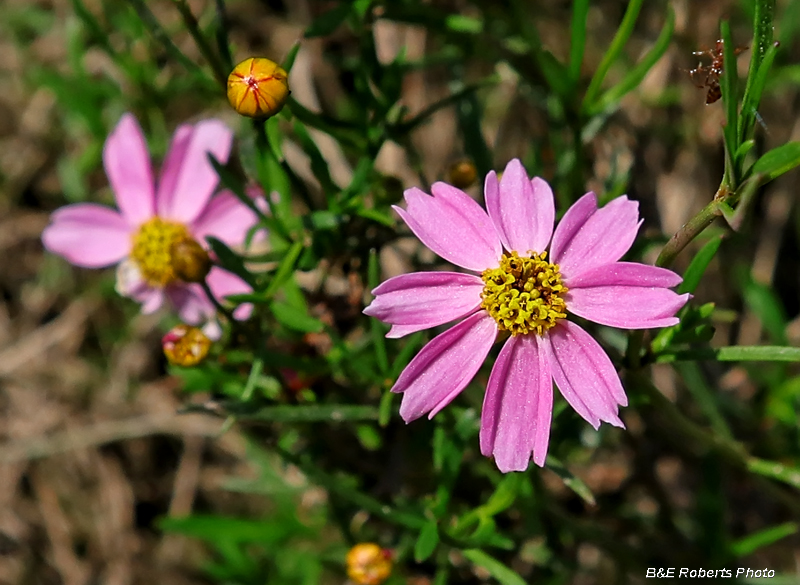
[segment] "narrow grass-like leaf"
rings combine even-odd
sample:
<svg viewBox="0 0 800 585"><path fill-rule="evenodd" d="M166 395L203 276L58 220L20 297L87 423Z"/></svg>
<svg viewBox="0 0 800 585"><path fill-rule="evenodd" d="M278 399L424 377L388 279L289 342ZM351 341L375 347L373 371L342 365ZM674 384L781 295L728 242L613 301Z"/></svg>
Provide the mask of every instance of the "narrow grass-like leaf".
<svg viewBox="0 0 800 585"><path fill-rule="evenodd" d="M526 581L517 573L501 562L479 549L469 549L462 551L465 558L475 565L484 569L495 579L502 585L526 585Z"/></svg>
<svg viewBox="0 0 800 585"><path fill-rule="evenodd" d="M734 556L739 557L750 555L759 549L774 543L782 539L795 534L800 530L800 525L795 522L787 522L779 525L764 529L737 540L731 544L731 551Z"/></svg>
<svg viewBox="0 0 800 585"><path fill-rule="evenodd" d="M722 242L722 236L717 236L712 239L699 250L690 263L683 275L683 280L678 289L678 294L693 293L696 289L700 281L708 266L716 254Z"/></svg>
<svg viewBox="0 0 800 585"><path fill-rule="evenodd" d="M315 177L320 183L327 198L329 199L335 195L340 189L333 181L330 174L328 164L323 157L319 149L304 125L295 119L293 126L294 131L304 152L308 155L311 163L311 168Z"/></svg>
<svg viewBox="0 0 800 585"><path fill-rule="evenodd" d="M290 248L278 268L270 284L264 294L265 298L272 298L285 281L292 276L298 259L303 250L303 246L302 242L294 242Z"/></svg>
<svg viewBox="0 0 800 585"><path fill-rule="evenodd" d="M770 181L776 178L800 165L800 142L794 141L782 145L771 150L766 153L757 160L749 172L753 174L758 174L765 175L762 184Z"/></svg>
<svg viewBox="0 0 800 585"><path fill-rule="evenodd" d="M745 303L755 313L770 336L772 341L782 345L787 344L786 328L788 320L781 300L770 286L763 283L757 282L748 276L743 285L743 295Z"/></svg>
<svg viewBox="0 0 800 585"><path fill-rule="evenodd" d="M207 236L206 240L214 253L218 257L220 266L240 277L248 283L252 284L253 277L246 268L242 257L234 252L223 242L211 236Z"/></svg>
<svg viewBox="0 0 800 585"><path fill-rule="evenodd" d="M778 462L759 459L759 458L752 457L747 460L747 469L751 472L783 482L796 488L800 489L800 469L784 465Z"/></svg>
<svg viewBox="0 0 800 585"><path fill-rule="evenodd" d="M389 363L386 349L385 334L385 327L378 319L370 318L370 332L377 362L379 370L384 377L389 373ZM370 251L368 266L368 284L371 291L377 287L380 281L380 265L376 249Z"/></svg>
<svg viewBox="0 0 800 585"><path fill-rule="evenodd" d="M725 362L750 361L800 362L800 348L785 346L731 346L720 348L706 348L686 350L666 351L662 353L655 360L660 363L666 363L678 361L721 361Z"/></svg>
<svg viewBox="0 0 800 585"><path fill-rule="evenodd" d="M295 61L301 45L300 41L296 41L291 47L283 60L281 67L288 73L290 73Z"/></svg>
<svg viewBox="0 0 800 585"><path fill-rule="evenodd" d="M439 542L439 536L437 522L434 520L429 520L423 527L417 539L414 549L414 560L418 563L425 561L433 554Z"/></svg>
<svg viewBox="0 0 800 585"><path fill-rule="evenodd" d="M712 429L719 435L729 439L732 438L732 433L727 423L719 410L714 393L708 385L697 363L695 362L678 362L674 366L694 399L708 419L711 424Z"/></svg>
<svg viewBox="0 0 800 585"><path fill-rule="evenodd" d="M752 137L751 136L762 94L775 58L778 50L778 45L771 45L767 51L757 70L753 71L752 62L743 97L738 129L740 143Z"/></svg>
<svg viewBox="0 0 800 585"><path fill-rule="evenodd" d="M565 485L573 491L582 499L590 505L595 505L596 503L594 496L584 482L579 478L571 473L563 464L563 463L551 455L548 455L546 461L546 468L552 471L561 478Z"/></svg>
<svg viewBox="0 0 800 585"><path fill-rule="evenodd" d="M592 110L605 78L611 67L618 58L632 33L644 0L630 0L622 21L608 49L604 55L591 81L583 100L583 107L584 113Z"/></svg>
<svg viewBox="0 0 800 585"><path fill-rule="evenodd" d="M647 74L668 49L675 26L675 16L673 10L669 9L667 15L667 19L654 45L636 66L624 76L619 83L604 93L590 109L588 114L595 115L615 107L624 95L639 86Z"/></svg>
<svg viewBox="0 0 800 585"><path fill-rule="evenodd" d="M589 0L574 0L572 9L569 75L573 87L576 87L580 77L580 73L584 55L585 47L587 24L587 20L589 5Z"/></svg>
<svg viewBox="0 0 800 585"><path fill-rule="evenodd" d="M323 323L311 316L305 311L283 302L273 302L270 306L271 311L275 317L277 321L289 329L305 333L316 333L322 331L323 327Z"/></svg>
<svg viewBox="0 0 800 585"><path fill-rule="evenodd" d="M333 32L344 22L351 11L351 2L344 1L339 4L339 5L316 18L306 30L305 34L305 38L312 38L326 36Z"/></svg>
<svg viewBox="0 0 800 585"><path fill-rule="evenodd" d="M279 405L263 407L252 412L245 412L237 413L237 420L248 421L292 423L297 422L332 422L361 421L377 421L379 416L378 408L369 405L331 404L311 404L309 405Z"/></svg>
<svg viewBox="0 0 800 585"><path fill-rule="evenodd" d="M735 57L735 49L732 40L728 21L722 21L720 27L723 44L722 48L724 65L722 74L720 78L720 86L726 117L726 122L723 129L726 151L730 158L738 149L739 145L737 132L738 124L738 89L737 84L738 78ZM737 177L737 170L733 164L734 162L731 157L730 163L726 160L729 185L732 189L736 188L741 177Z"/></svg>

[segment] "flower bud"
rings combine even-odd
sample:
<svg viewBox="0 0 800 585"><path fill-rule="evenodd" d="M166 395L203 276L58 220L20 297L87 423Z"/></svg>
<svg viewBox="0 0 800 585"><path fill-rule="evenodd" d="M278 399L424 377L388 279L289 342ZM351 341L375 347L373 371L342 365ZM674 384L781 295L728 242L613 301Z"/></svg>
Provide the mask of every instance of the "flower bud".
<svg viewBox="0 0 800 585"><path fill-rule="evenodd" d="M170 247L171 265L173 271L176 277L185 282L194 283L199 283L204 280L211 268L211 262L207 252L196 240L189 238L184 238L177 241Z"/></svg>
<svg viewBox="0 0 800 585"><path fill-rule="evenodd" d="M380 585L390 576L392 567L391 552L374 543L359 543L350 549L346 557L347 571L348 577L358 585Z"/></svg>
<svg viewBox="0 0 800 585"><path fill-rule="evenodd" d="M448 172L449 183L457 188L462 189L467 187L474 183L477 178L477 170L474 164L469 159L463 159L451 165Z"/></svg>
<svg viewBox="0 0 800 585"><path fill-rule="evenodd" d="M230 104L239 114L250 117L268 117L276 114L280 111L289 95L288 75L284 69L274 62L265 58L248 58L237 65L228 77L227 90L227 96Z"/></svg>
<svg viewBox="0 0 800 585"><path fill-rule="evenodd" d="M207 356L211 345L210 339L198 328L182 324L171 329L162 339L162 348L166 357L171 364L186 367L196 366Z"/></svg>

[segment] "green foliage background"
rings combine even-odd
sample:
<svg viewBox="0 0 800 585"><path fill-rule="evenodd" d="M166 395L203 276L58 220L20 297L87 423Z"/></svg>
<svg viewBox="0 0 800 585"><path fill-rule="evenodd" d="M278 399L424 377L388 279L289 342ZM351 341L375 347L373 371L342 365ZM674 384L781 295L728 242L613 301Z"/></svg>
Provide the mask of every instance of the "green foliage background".
<svg viewBox="0 0 800 585"><path fill-rule="evenodd" d="M220 429L247 437L247 459L257 476L229 476L224 497L262 500L256 515L225 513L211 502L197 502L190 516L154 515L146 529L198 538L208 546L196 578L230 584L344 582L344 554L355 542L374 541L394 551L396 568L388 583L639 583L649 567L769 568L778 574L771 582L794 582L800 496L800 422L798 212L794 190L800 147L794 122L797 112L799 1L686 2L600 0L591 2L365 0L293 3L220 0L215 2L72 0L68 6L21 3L0 5L1 28L24 61L19 87L45 89L53 101L52 140L66 146L52 161L59 189L15 189L9 174L2 176L5 208L27 207L49 211L71 201L111 201L101 170L102 144L123 111L133 111L145 128L154 157L161 158L176 124L214 114L236 128L237 150L230 165L218 168L222 184L242 196L251 181L270 194L270 214L260 214L270 245L244 253L210 241L222 264L250 281L255 291L233 300L257 305L253 320L233 327L202 367L155 372L180 380L186 411L217 417ZM671 267L685 276L680 290L696 295L673 328L651 333L592 328L621 371L631 405L621 412L627 431L604 426L596 433L557 397L547 467L504 475L477 450L480 408L491 359L457 401L434 418L406 425L397 414L399 399L387 390L430 334L386 341L387 327L360 314L370 290L395 270L436 268L442 263L415 247L390 207L401 200L402 189L448 178L449 164L467 158L482 177L515 156L553 185L560 213L590 188L605 202L625 192L640 202L645 224L629 259ZM131 324L137 308L113 295L113 275L80 275L55 258L44 257L31 278L58 296L56 313L74 296L97 299L104 307L93 336L78 348L99 369L110 351L140 334ZM240 119L226 106L224 82L235 61L254 55L273 58L288 68L294 95L281 113L265 122ZM685 70L697 66L692 52L713 47L717 37L725 40L721 102L707 106ZM63 31L66 51L60 63L41 58L32 42L56 27ZM271 28L253 31L251 17ZM737 59L734 48L750 47Z"/></svg>

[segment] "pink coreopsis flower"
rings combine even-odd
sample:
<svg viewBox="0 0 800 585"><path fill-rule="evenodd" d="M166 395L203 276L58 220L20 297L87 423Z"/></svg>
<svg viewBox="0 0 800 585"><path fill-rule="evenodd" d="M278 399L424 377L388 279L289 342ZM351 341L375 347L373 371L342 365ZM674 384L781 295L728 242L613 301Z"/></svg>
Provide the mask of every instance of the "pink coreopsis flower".
<svg viewBox="0 0 800 585"><path fill-rule="evenodd" d="M403 370L391 391L404 393L399 413L407 423L427 413L432 417L454 399L473 378L498 336L507 337L490 374L481 414L480 447L484 456L493 456L502 472L526 470L531 459L542 467L547 453L553 405L553 381L569 404L596 429L602 421L623 428L617 409L628 401L614 366L598 343L585 330L567 318L568 313L605 325L628 329L664 327L678 323L675 314L690 297L668 290L681 282L680 276L666 269L619 260L631 247L640 225L637 203L622 195L598 210L596 194L589 192L572 205L554 231L554 199L549 185L540 178L530 179L519 160L510 161L500 181L492 170L484 180L487 213L463 191L442 182L432 185L432 197L415 187L404 192L408 209L394 208L420 241L444 259L473 273L433 272L404 274L387 280L374 290L375 300L363 311L392 325L387 337L395 338L462 318L458 323L430 341Z"/></svg>
<svg viewBox="0 0 800 585"><path fill-rule="evenodd" d="M184 322L192 325L214 320L216 310L199 284L181 281L175 274L173 253L176 243L199 244L206 249L205 236L212 236L230 245L240 245L256 221L256 216L231 193L224 191L213 197L219 179L208 159L209 153L222 162L228 160L233 134L221 121L212 119L178 127L173 137L156 186L144 136L134 116L125 113L107 140L103 152L103 163L120 211L99 204L83 203L68 205L54 212L42 235L44 246L79 267L97 268L118 264L116 291L141 303L143 313L154 312L169 298ZM251 287L239 277L219 267L212 267L206 278L207 285L219 300L229 295L251 292ZM233 314L238 318L247 318L252 306L242 304Z"/></svg>

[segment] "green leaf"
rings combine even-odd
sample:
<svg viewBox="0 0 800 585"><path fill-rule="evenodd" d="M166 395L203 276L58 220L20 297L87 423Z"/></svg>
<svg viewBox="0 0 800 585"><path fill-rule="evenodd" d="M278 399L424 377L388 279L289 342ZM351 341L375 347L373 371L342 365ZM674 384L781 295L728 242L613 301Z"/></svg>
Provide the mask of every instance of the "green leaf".
<svg viewBox="0 0 800 585"><path fill-rule="evenodd" d="M339 5L315 19L305 32L305 38L311 38L329 35L341 25L346 19L350 13L351 9L351 2L342 1Z"/></svg>
<svg viewBox="0 0 800 585"><path fill-rule="evenodd" d="M604 55L592 79L584 97L582 109L586 112L592 110L606 75L619 56L632 33L640 10L644 0L630 0L622 21L608 49Z"/></svg>
<svg viewBox="0 0 800 585"><path fill-rule="evenodd" d="M758 159L751 168L750 173L764 175L762 184L770 181L776 178L800 165L800 141L793 141L782 145L767 152Z"/></svg>
<svg viewBox="0 0 800 585"><path fill-rule="evenodd" d="M557 459L551 455L548 455L546 461L546 467L555 473L561 478L565 485L577 494L582 499L590 505L595 506L596 502L592 493L583 481L574 475Z"/></svg>
<svg viewBox="0 0 800 585"><path fill-rule="evenodd" d="M463 15L453 14L446 17L445 22L445 27L454 32L474 34L482 33L484 24L482 19L475 18Z"/></svg>
<svg viewBox="0 0 800 585"><path fill-rule="evenodd" d="M800 488L800 469L784 465L780 463L751 457L747 462L747 469L752 472L767 477L783 482L795 488Z"/></svg>
<svg viewBox="0 0 800 585"><path fill-rule="evenodd" d="M743 295L746 305L756 314L773 341L779 344L787 344L786 334L787 318L784 308L780 299L771 287L763 283L757 282L748 275L743 285Z"/></svg>
<svg viewBox="0 0 800 585"><path fill-rule="evenodd" d="M755 54L751 59L751 66L742 103L741 114L739 121L739 140L743 142L751 137L761 97L779 46L775 45L769 47L757 70L752 69L756 61ZM737 160L743 159L737 156Z"/></svg>
<svg viewBox="0 0 800 585"><path fill-rule="evenodd" d="M290 523L240 519L214 515L201 515L197 514L186 517L172 517L162 518L158 523L162 530L179 533L210 542L223 539L233 542L256 542L264 544L276 543L281 541L294 532L302 531L309 532L298 522Z"/></svg>
<svg viewBox="0 0 800 585"><path fill-rule="evenodd" d="M307 405L283 405L267 406L251 412L236 413L239 420L251 421L292 423L297 422L320 422L369 421L378 419L378 410L375 406L363 405L331 404L311 404Z"/></svg>
<svg viewBox="0 0 800 585"><path fill-rule="evenodd" d="M623 96L639 86L644 78L669 47L675 25L675 16L673 10L669 9L667 15L667 20L652 48L636 66L626 74L619 83L604 93L595 104L590 107L588 113L593 116L616 106Z"/></svg>
<svg viewBox="0 0 800 585"><path fill-rule="evenodd" d="M735 557L741 557L749 555L762 548L789 536L796 534L800 528L796 522L787 522L779 525L764 529L737 540L731 544L731 551Z"/></svg>
<svg viewBox="0 0 800 585"><path fill-rule="evenodd" d="M723 129L726 151L730 158L738 149L739 145L737 132L738 124L738 78L735 57L735 49L731 37L730 27L728 21L722 21L720 25L724 63L729 66L724 67L720 80L720 88L722 92L722 98L726 115L726 123ZM728 185L734 189L738 186L739 177L735 176L737 169L728 165L726 160L726 173L729 181Z"/></svg>
<svg viewBox="0 0 800 585"><path fill-rule="evenodd" d="M573 87L577 85L580 77L581 67L584 55L587 24L587 20L589 5L589 0L574 0L573 5L571 25L571 40L570 51L569 74Z"/></svg>
<svg viewBox="0 0 800 585"><path fill-rule="evenodd" d="M526 581L517 573L493 557L478 549L469 549L463 551L463 555L473 564L484 569L502 585L526 585Z"/></svg>
<svg viewBox="0 0 800 585"><path fill-rule="evenodd" d="M284 70L288 73L290 72L294 64L297 55L301 46L299 39L292 46L289 50L281 65Z"/></svg>
<svg viewBox="0 0 800 585"><path fill-rule="evenodd" d="M386 349L385 334L385 327L378 319L370 318L370 334L373 346L375 350L375 356L380 373L384 376L387 376L389 369L389 363ZM378 286L380 278L380 264L377 251L373 249L370 252L368 264L368 282L371 291ZM385 399L381 401L382 408L390 408L391 403L391 399ZM380 420L388 422L388 416L382 416ZM388 406L383 406L385 401L388 401ZM386 422L381 425L385 426Z"/></svg>
<svg viewBox="0 0 800 585"><path fill-rule="evenodd" d="M696 289L709 264L716 254L722 242L722 235L712 239L701 248L694 257L687 268L683 276L683 282L678 286L678 294L693 293Z"/></svg>
<svg viewBox="0 0 800 585"><path fill-rule="evenodd" d="M414 558L417 563L423 562L431 556L435 550L439 542L439 536L437 522L434 520L429 520L422 528L416 542L414 550Z"/></svg>
<svg viewBox="0 0 800 585"><path fill-rule="evenodd" d="M494 492L485 504L480 507L482 513L492 517L512 506L515 501L524 479L525 475L521 473L511 473L504 476Z"/></svg>
<svg viewBox="0 0 800 585"><path fill-rule="evenodd" d="M329 166L323 157L319 149L306 128L296 119L293 124L293 128L303 150L309 156L312 171L316 179L320 182L327 199L330 201L340 189L334 182L329 172Z"/></svg>
<svg viewBox="0 0 800 585"><path fill-rule="evenodd" d="M219 265L240 277L247 282L252 282L252 276L246 268L241 257L230 249L226 244L214 237L207 236L206 240L214 254L218 257Z"/></svg>
<svg viewBox="0 0 800 585"><path fill-rule="evenodd" d="M378 422L381 427L386 427L391 419L392 413L393 401L395 394L392 392L384 392L379 403L379 418Z"/></svg>
<svg viewBox="0 0 800 585"><path fill-rule="evenodd" d="M673 351L669 351L659 354L656 361L660 363L666 363L678 361L765 361L788 362L800 362L800 348L784 346L730 346L717 349L709 348Z"/></svg>
<svg viewBox="0 0 800 585"><path fill-rule="evenodd" d="M307 311L279 301L271 303L270 308L277 321L289 329L305 333L316 333L322 331L324 326L322 322L308 315Z"/></svg>
<svg viewBox="0 0 800 585"><path fill-rule="evenodd" d="M768 417L781 422L786 425L793 426L800 426L800 375L781 382L777 387L773 387L768 394L765 408L765 412Z"/></svg>

